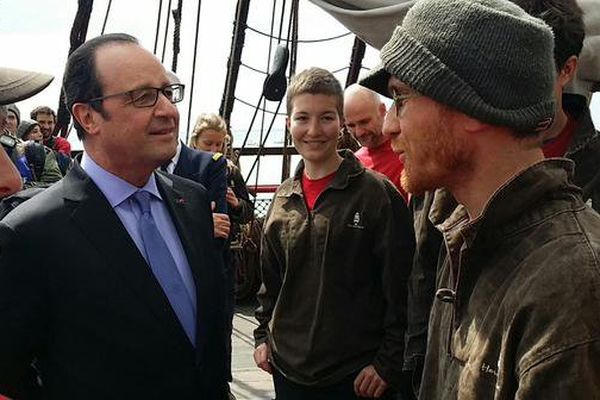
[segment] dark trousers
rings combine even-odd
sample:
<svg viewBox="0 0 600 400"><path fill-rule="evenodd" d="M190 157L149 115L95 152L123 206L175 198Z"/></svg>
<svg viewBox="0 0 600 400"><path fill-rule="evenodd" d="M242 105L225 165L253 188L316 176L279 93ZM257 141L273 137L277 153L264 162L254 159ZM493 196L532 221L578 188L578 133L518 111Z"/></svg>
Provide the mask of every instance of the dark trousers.
<svg viewBox="0 0 600 400"><path fill-rule="evenodd" d="M227 364L228 382L232 381L231 369L232 353L232 337L233 319L235 311L235 282L236 272L233 263L231 251L228 248L224 257L225 267L226 289L226 301L225 299L227 321L226 322L226 331L225 333L226 337L227 361L226 359Z"/></svg>
<svg viewBox="0 0 600 400"><path fill-rule="evenodd" d="M345 378L341 381L333 385L322 387L316 387L301 385L287 379L275 369L273 369L273 378L276 396L276 400L350 400L365 399L361 397L357 397L354 391L354 381L357 374L353 374ZM395 399L395 395L389 390L379 399L384 400L390 400Z"/></svg>

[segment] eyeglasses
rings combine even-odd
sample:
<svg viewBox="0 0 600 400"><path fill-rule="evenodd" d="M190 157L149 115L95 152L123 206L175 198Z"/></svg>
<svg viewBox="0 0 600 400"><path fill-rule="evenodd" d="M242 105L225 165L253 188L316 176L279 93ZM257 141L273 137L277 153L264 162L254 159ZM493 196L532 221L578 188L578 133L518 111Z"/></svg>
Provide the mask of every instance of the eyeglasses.
<svg viewBox="0 0 600 400"><path fill-rule="evenodd" d="M87 100L86 103L98 102L110 98L124 95L129 97L129 103L138 108L152 107L157 103L159 92L163 94L172 104L177 103L183 100L184 94L184 84L171 84L161 88L156 88L152 87L135 89L128 91L95 98Z"/></svg>
<svg viewBox="0 0 600 400"><path fill-rule="evenodd" d="M391 89L393 102L388 112L390 112L392 107L396 107L395 108L396 117L400 117L400 112L406 101L410 98L416 97L420 96L420 94L415 92L411 93L403 94L398 94L395 89Z"/></svg>

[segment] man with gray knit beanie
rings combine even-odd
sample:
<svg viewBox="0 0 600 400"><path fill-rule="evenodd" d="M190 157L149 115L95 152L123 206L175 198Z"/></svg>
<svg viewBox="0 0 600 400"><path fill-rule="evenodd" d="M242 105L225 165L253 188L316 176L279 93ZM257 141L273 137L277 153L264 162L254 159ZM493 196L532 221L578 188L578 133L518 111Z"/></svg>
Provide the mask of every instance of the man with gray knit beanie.
<svg viewBox="0 0 600 400"><path fill-rule="evenodd" d="M600 398L600 258L600 217L582 202L580 189L571 183L573 162L563 159L545 160L540 146L545 130L552 124L554 79L553 36L549 26L505 0L418 0L381 51L382 65L360 83L395 100L385 119L384 132L392 137L392 146L404 161L403 188L415 194L438 189L429 216L445 239L438 265L437 291L430 318L428 345L420 394L420 399L583 399Z"/></svg>

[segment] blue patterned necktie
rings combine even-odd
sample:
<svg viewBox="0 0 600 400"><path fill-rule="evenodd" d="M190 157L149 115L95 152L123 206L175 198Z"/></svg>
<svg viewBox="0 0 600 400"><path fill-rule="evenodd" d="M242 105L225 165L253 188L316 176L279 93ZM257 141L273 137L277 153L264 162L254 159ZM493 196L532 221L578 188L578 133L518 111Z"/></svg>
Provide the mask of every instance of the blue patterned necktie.
<svg viewBox="0 0 600 400"><path fill-rule="evenodd" d="M150 209L151 193L144 191L137 191L132 196L133 201L137 204L141 212L141 216L138 224L148 262L154 275L158 281L167 297L181 324L192 344L195 345L196 329L196 307L186 288L183 280L178 270L175 262L165 242L156 225Z"/></svg>

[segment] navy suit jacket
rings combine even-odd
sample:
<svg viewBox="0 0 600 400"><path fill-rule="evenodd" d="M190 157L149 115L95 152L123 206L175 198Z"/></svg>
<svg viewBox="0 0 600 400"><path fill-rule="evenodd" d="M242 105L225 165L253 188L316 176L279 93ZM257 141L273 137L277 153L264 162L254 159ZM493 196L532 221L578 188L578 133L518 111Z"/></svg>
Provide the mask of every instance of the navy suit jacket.
<svg viewBox="0 0 600 400"><path fill-rule="evenodd" d="M0 392L16 399L220 399L226 386L224 285L221 254L215 245L210 207L205 190L195 183L172 175L156 174L157 184L183 245L197 289L197 339L195 348L189 341L160 285L116 214L100 190L77 164L64 179L20 206L0 222ZM33 360L42 382L40 386L31 367Z"/></svg>
<svg viewBox="0 0 600 400"><path fill-rule="evenodd" d="M182 145L179 159L172 174L192 180L204 186L208 192L209 201L214 201L216 206L214 211L220 213L227 213L226 193L227 189L227 163L225 157L218 153L214 153L193 149L182 143Z"/></svg>

